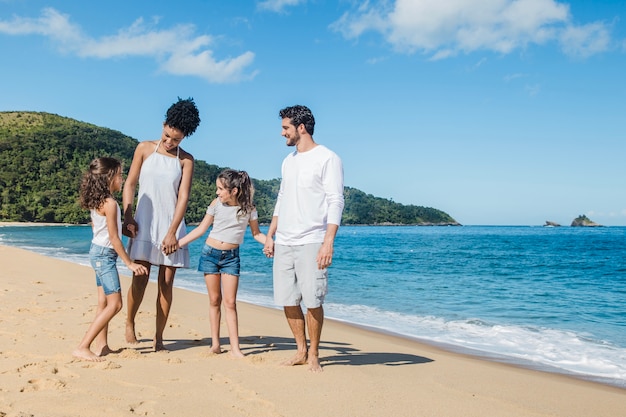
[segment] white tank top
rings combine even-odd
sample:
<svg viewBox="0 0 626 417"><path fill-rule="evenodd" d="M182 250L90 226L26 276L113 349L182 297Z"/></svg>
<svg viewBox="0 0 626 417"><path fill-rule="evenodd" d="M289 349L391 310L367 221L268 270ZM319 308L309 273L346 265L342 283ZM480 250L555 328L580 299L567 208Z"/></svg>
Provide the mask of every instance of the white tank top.
<svg viewBox="0 0 626 417"><path fill-rule="evenodd" d="M96 245L104 247L112 248L109 236L106 220L106 216L98 214L96 210L92 209L90 212L92 223L93 236L92 241ZM121 219L121 211L118 204L117 209L117 224L118 236L121 240L121 232L122 228Z"/></svg>

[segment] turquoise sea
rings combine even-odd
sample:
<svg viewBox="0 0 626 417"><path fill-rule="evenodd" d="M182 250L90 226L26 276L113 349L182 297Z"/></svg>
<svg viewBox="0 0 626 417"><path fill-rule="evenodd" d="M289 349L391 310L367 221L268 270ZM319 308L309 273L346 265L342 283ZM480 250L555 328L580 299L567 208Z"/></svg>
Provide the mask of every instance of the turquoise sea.
<svg viewBox="0 0 626 417"><path fill-rule="evenodd" d="M325 308L327 317L385 332L390 332L438 345L453 350L551 372L562 373L626 388L626 227L577 228L571 227L466 226L458 227L374 226L342 226L337 237L334 261L330 271L330 287ZM26 227L0 226L0 244L20 247L49 256L87 265L91 230L89 226ZM239 295L241 301L275 308L272 301L271 261L263 256L260 246L248 233L241 250L242 272ZM177 274L176 286L193 291L206 293L201 274L193 269L184 269ZM192 265L197 264L202 238L191 245ZM130 274L119 261L121 271Z"/></svg>

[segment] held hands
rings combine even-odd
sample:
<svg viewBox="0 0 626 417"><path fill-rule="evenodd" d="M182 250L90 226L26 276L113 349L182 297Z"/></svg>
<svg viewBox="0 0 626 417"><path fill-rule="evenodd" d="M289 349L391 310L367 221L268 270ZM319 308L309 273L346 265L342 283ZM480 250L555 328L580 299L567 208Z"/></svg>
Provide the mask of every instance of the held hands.
<svg viewBox="0 0 626 417"><path fill-rule="evenodd" d="M138 230L138 226L134 219L132 218L130 219L124 219L124 221L122 227L122 234L125 236L132 238L136 237Z"/></svg>
<svg viewBox="0 0 626 417"><path fill-rule="evenodd" d="M180 246L178 242L177 242L173 245L169 245L167 246L163 244L161 246L161 251L164 253L162 254L168 255L180 249Z"/></svg>
<svg viewBox="0 0 626 417"><path fill-rule="evenodd" d="M265 244L264 245L263 249L263 253L266 257L271 258L274 256L274 242L272 238L268 236L266 236Z"/></svg>
<svg viewBox="0 0 626 417"><path fill-rule="evenodd" d="M174 252L179 249L178 241L174 235L175 234L172 234L168 233L163 240L161 244L161 248L162 252L166 255L168 255Z"/></svg>

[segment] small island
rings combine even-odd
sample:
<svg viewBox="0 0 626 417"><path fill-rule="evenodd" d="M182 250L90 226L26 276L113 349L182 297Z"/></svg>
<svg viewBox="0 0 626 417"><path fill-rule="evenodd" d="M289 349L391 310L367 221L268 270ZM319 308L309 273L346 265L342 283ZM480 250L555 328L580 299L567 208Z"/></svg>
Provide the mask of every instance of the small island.
<svg viewBox="0 0 626 417"><path fill-rule="evenodd" d="M580 215L572 221L571 226L574 227L601 227L603 226L590 220L586 215Z"/></svg>
<svg viewBox="0 0 626 417"><path fill-rule="evenodd" d="M546 221L544 225L544 227L559 227L562 226L558 223L551 221Z"/></svg>

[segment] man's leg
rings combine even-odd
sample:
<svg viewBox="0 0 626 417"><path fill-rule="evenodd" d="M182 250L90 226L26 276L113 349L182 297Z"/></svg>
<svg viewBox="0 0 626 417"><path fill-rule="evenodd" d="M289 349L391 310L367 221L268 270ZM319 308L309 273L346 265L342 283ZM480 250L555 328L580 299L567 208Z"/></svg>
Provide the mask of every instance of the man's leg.
<svg viewBox="0 0 626 417"><path fill-rule="evenodd" d="M324 318L324 313L323 308L321 305L320 307L307 310L307 317L306 321L307 323L310 342L310 347L308 353L308 358L309 370L313 372L322 372L322 368L319 362L319 346Z"/></svg>
<svg viewBox="0 0 626 417"><path fill-rule="evenodd" d="M282 365L289 366L307 364L307 346L305 330L305 322L303 313L300 306L285 306L284 309L285 315L291 330L294 336L297 347L297 354L291 359L283 362Z"/></svg>

